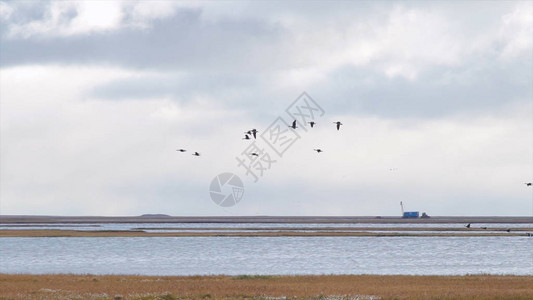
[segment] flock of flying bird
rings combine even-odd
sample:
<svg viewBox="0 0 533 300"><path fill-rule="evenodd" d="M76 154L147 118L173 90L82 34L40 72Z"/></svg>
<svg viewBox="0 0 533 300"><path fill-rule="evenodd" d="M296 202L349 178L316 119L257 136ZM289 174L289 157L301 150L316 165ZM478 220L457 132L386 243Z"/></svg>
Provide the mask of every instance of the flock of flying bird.
<svg viewBox="0 0 533 300"><path fill-rule="evenodd" d="M243 140L250 140L252 136L255 140L258 130L254 129L250 130L246 131ZM294 120L291 125L288 126L294 130L298 128L297 126L297 122L298 121ZM336 124L336 127L337 131L340 130L341 125L344 125L339 121L335 122L332 123ZM316 124L316 122L312 121L310 122L306 122L311 125L310 126L312 129ZM318 153L324 152L322 149L318 148L316 149L312 149ZM531 182L523 183L528 187L533 185L532 181ZM195 152L191 155L196 156L200 156L200 152ZM177 149L176 151L182 152L186 152L186 150L184 149ZM254 152L249 155L255 156L259 156L259 154ZM395 167L394 169L390 169L391 171L396 170L397 170Z"/></svg>
<svg viewBox="0 0 533 300"><path fill-rule="evenodd" d="M246 131L243 140L250 140L252 136L255 140L258 130L254 129L250 130ZM297 126L297 122L298 121L294 120L291 125L288 126L294 130L298 128ZM337 131L339 131L342 124L340 121L337 121L332 123L337 125L336 126ZM311 125L310 126L312 129L316 124L316 122L312 121L310 122L306 122ZM323 150L319 148L315 149L312 149L318 153L324 152L323 151ZM181 152L183 152L181 153L188 151L185 149L180 149L182 148L175 150ZM200 152L195 152L191 155L196 156L200 156ZM254 156L258 156L260 155L254 152L255 153L250 153L250 155Z"/></svg>

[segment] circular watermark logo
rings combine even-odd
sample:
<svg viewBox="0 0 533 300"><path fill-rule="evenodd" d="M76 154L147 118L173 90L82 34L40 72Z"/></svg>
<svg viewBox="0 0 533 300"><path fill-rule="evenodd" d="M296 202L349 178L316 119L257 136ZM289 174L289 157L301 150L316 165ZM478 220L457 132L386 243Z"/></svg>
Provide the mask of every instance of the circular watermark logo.
<svg viewBox="0 0 533 300"><path fill-rule="evenodd" d="M242 199L244 192L244 186L242 181L236 174L225 172L227 173L222 173L215 177L211 182L209 190L211 198L217 205L224 207L230 207L235 205Z"/></svg>

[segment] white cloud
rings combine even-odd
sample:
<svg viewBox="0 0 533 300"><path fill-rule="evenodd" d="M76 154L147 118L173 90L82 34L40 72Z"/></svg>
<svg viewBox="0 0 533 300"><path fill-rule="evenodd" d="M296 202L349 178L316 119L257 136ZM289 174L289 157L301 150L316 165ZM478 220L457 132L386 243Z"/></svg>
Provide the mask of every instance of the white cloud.
<svg viewBox="0 0 533 300"><path fill-rule="evenodd" d="M115 31L130 27L147 28L153 20L167 18L175 14L178 2L168 1L66 1L52 1L44 13L43 19L26 21L10 24L8 38L50 37L65 37L95 33L102 33ZM10 4L2 2L0 6L0 16L7 20L17 9L17 3Z"/></svg>
<svg viewBox="0 0 533 300"><path fill-rule="evenodd" d="M0 20L9 20L14 10L11 6L9 6L6 2L0 1Z"/></svg>
<svg viewBox="0 0 533 300"><path fill-rule="evenodd" d="M410 80L415 80L417 76L417 69L413 66L409 64L397 65L399 64L391 64L393 65L388 65L384 70L387 77L391 78L398 77L402 77L406 78Z"/></svg>
<svg viewBox="0 0 533 300"><path fill-rule="evenodd" d="M174 15L176 11L180 4L180 2L176 1L141 1L137 2L130 2L125 4L130 7L128 9L132 19L133 25L144 26L148 26L151 21L157 19L162 19L170 17Z"/></svg>
<svg viewBox="0 0 533 300"><path fill-rule="evenodd" d="M52 1L46 11L42 20L33 20L26 22L11 24L8 36L11 38L29 38L34 36L41 37L54 37L61 36L65 37L74 35L87 34L95 32L102 32L115 30L119 28L123 16L120 2L112 1Z"/></svg>
<svg viewBox="0 0 533 300"><path fill-rule="evenodd" d="M71 22L70 34L74 34L89 33L93 31L100 31L113 30L119 27L123 16L121 4L120 2L106 1L82 1L84 2L79 2L77 10L77 15Z"/></svg>
<svg viewBox="0 0 533 300"><path fill-rule="evenodd" d="M111 1L51 1L45 8L43 19L37 20L25 20L9 24L8 38L53 37L64 37L116 31L128 28L146 29L151 28L153 20L164 19L174 16L179 8L192 9L201 9L204 5L217 6L212 4L193 1ZM9 20L11 16L27 4L12 2L0 2L0 19Z"/></svg>
<svg viewBox="0 0 533 300"><path fill-rule="evenodd" d="M314 69L314 73L327 74L337 68L348 65L373 69L391 78L398 77L414 80L422 73L436 67L447 67L452 68L467 65L474 59L480 59L493 56L494 49L503 42L504 46L501 55L510 59L518 59L517 54L530 54L532 50L532 11L530 2L523 2L511 8L510 12L501 12L501 25L498 19L483 20L476 24L476 18L482 18L482 14L471 17L461 9L470 9L459 6L455 9L445 9L440 5L431 5L415 7L399 4L373 11L367 15L359 15L355 9L352 16L347 17L345 12L338 12L334 20L329 19L325 22L318 22L312 18L285 16L282 24L288 33L282 46L287 48L290 58L289 63L296 68Z"/></svg>
<svg viewBox="0 0 533 300"><path fill-rule="evenodd" d="M307 63L320 65L327 71L346 65L370 67L390 77L403 77L410 80L416 79L419 73L436 66L457 66L464 62L468 56L472 54L470 43L475 43L481 36L466 36L461 30L461 26L457 26L448 16L437 10L429 8L405 8L399 5L387 13L376 18L368 17L356 18L352 20L324 27L313 27L312 20L307 20L305 24L297 27L295 43L302 41L292 55L302 57ZM317 30L300 30L308 25ZM310 51L306 51L309 45L313 45Z"/></svg>
<svg viewBox="0 0 533 300"><path fill-rule="evenodd" d="M515 6L514 10L502 17L502 26L500 30L500 37L504 44L501 56L504 60L508 60L523 57L530 60L533 52L533 2L529 1L523 1L523 2Z"/></svg>

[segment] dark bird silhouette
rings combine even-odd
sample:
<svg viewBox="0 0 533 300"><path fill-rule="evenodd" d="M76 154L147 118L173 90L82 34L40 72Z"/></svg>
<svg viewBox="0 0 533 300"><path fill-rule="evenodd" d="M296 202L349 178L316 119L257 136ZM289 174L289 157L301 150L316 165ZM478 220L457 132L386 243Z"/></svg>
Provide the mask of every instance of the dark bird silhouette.
<svg viewBox="0 0 533 300"><path fill-rule="evenodd" d="M252 129L251 132L253 135L254 139L256 139L256 135L258 131L256 129Z"/></svg>
<svg viewBox="0 0 533 300"><path fill-rule="evenodd" d="M295 120L293 121L291 126L288 126L294 129L298 128L297 127L296 122L298 121Z"/></svg>
<svg viewBox="0 0 533 300"><path fill-rule="evenodd" d="M469 224L468 224L464 227L469 228L471 227L471 226L470 222Z"/></svg>
<svg viewBox="0 0 533 300"><path fill-rule="evenodd" d="M312 149L315 151L318 153L320 153L324 151L320 149L319 149Z"/></svg>
<svg viewBox="0 0 533 300"><path fill-rule="evenodd" d="M338 130L339 130L341 125L344 125L339 121L335 122L332 123L336 124L337 131Z"/></svg>
<svg viewBox="0 0 533 300"><path fill-rule="evenodd" d="M480 227L485 230L488 228L486 227Z"/></svg>
<svg viewBox="0 0 533 300"><path fill-rule="evenodd" d="M511 230L510 228L506 230L508 233L512 231Z"/></svg>
<svg viewBox="0 0 533 300"><path fill-rule="evenodd" d="M248 134L245 134L245 137L243 139L245 140L249 140L250 138Z"/></svg>
<svg viewBox="0 0 533 300"><path fill-rule="evenodd" d="M259 156L259 154L258 154L254 152L255 153L251 153L252 156Z"/></svg>
<svg viewBox="0 0 533 300"><path fill-rule="evenodd" d="M529 182L524 184L527 186L532 186L533 184L533 183Z"/></svg>
<svg viewBox="0 0 533 300"><path fill-rule="evenodd" d="M313 128L316 123L313 121L309 122L307 123L309 123L311 128Z"/></svg>
<svg viewBox="0 0 533 300"><path fill-rule="evenodd" d="M186 152L186 150L184 149L177 149L176 151L182 152Z"/></svg>
<svg viewBox="0 0 533 300"><path fill-rule="evenodd" d="M200 156L200 153L198 152L193 152L195 153L191 155L195 156Z"/></svg>

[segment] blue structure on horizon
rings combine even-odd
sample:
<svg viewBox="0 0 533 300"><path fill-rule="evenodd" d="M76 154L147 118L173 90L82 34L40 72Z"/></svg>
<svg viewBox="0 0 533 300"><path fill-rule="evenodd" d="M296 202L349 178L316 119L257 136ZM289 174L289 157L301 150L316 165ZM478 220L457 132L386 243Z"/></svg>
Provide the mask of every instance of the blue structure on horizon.
<svg viewBox="0 0 533 300"><path fill-rule="evenodd" d="M419 212L417 211L412 211L408 212L404 212L402 218L419 218Z"/></svg>
<svg viewBox="0 0 533 300"><path fill-rule="evenodd" d="M401 207L402 211L402 218L419 218L419 212L417 211L409 211L405 212L403 206L403 202L400 202Z"/></svg>

